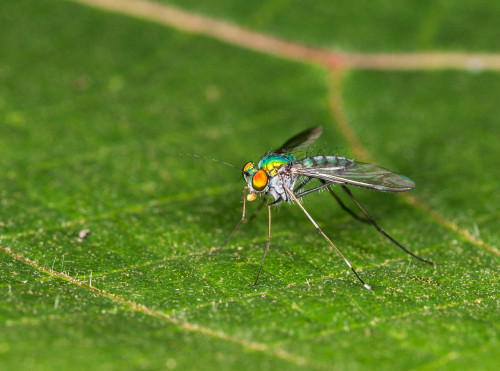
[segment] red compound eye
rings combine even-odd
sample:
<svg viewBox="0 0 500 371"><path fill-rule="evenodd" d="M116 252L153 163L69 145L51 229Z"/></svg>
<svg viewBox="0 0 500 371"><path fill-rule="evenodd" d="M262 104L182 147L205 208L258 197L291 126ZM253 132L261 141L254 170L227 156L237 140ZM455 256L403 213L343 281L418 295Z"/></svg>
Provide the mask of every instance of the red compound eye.
<svg viewBox="0 0 500 371"><path fill-rule="evenodd" d="M249 171L249 169L253 168L253 162L249 161L251 162L247 162L244 166L243 169L243 173L244 171L245 173Z"/></svg>
<svg viewBox="0 0 500 371"><path fill-rule="evenodd" d="M253 162L250 161L245 164L242 170L242 175L244 180L246 181L246 177L250 176L253 171L251 170L254 170L254 166Z"/></svg>
<svg viewBox="0 0 500 371"><path fill-rule="evenodd" d="M268 177L266 172L263 170L258 170L254 175L252 179L252 187L257 191L262 191L266 186L268 181Z"/></svg>

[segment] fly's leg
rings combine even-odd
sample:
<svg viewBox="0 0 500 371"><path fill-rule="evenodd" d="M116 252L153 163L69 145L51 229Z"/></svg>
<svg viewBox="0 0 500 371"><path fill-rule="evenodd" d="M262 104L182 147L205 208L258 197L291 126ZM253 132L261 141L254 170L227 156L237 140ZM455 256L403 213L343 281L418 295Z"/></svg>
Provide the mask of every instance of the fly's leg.
<svg viewBox="0 0 500 371"><path fill-rule="evenodd" d="M362 212L370 222L375 227L377 231L381 233L401 249L408 254L421 261L430 265L435 266L435 263L424 259L416 255L407 249L398 242L383 230L379 226L371 216L366 211L352 194L349 188L342 184L342 188L349 196L356 205Z"/></svg>
<svg viewBox="0 0 500 371"><path fill-rule="evenodd" d="M283 185L284 188L287 192L296 202L298 206L299 206L319 232L335 249L340 255L351 270L357 278L363 285L366 289L371 290L371 287L363 281L355 270L347 259L332 241L328 237L321 229L318 225L301 204L298 199L292 191L287 187Z"/></svg>
<svg viewBox="0 0 500 371"><path fill-rule="evenodd" d="M335 184L335 182L328 182L316 187L300 192L296 192L302 188L302 185L296 188L293 192L296 196L298 198L300 198L311 193L321 190L330 186L331 185Z"/></svg>
<svg viewBox="0 0 500 371"><path fill-rule="evenodd" d="M348 213L356 220L363 223L369 224L372 222L367 218L363 218L354 213L353 211L346 206L334 191L329 185L327 188L330 193L335 199L341 207L342 209ZM323 184L327 184L324 180L320 180Z"/></svg>
<svg viewBox="0 0 500 371"><path fill-rule="evenodd" d="M297 194L297 192L310 182L313 178L305 178L302 182L302 183L297 186L294 190L294 193Z"/></svg>
<svg viewBox="0 0 500 371"><path fill-rule="evenodd" d="M323 184L314 188L299 192L298 191L304 187L312 178L308 178L302 183L293 191L297 198L300 198L306 195L326 188L332 195L343 209L348 213L355 219L361 222L369 224L372 223L368 219L362 218L357 215L350 209L346 206L333 190L330 186L336 184L336 182L327 182L323 180L320 180Z"/></svg>
<svg viewBox="0 0 500 371"><path fill-rule="evenodd" d="M268 237L264 254L255 282L253 286L255 287L257 285L260 274L270 245L271 235L271 206L276 203L274 202L270 204L268 204Z"/></svg>
<svg viewBox="0 0 500 371"><path fill-rule="evenodd" d="M265 205L267 201L265 197L263 197L262 200L254 212L247 221L247 223L249 223L255 219L262 209L264 205Z"/></svg>
<svg viewBox="0 0 500 371"><path fill-rule="evenodd" d="M230 240L234 234L238 229L245 218L246 204L246 193L247 187L244 187L243 192L243 203L242 216L240 220L235 227L221 247L220 247L211 253L211 255L216 255L221 249L225 247Z"/></svg>

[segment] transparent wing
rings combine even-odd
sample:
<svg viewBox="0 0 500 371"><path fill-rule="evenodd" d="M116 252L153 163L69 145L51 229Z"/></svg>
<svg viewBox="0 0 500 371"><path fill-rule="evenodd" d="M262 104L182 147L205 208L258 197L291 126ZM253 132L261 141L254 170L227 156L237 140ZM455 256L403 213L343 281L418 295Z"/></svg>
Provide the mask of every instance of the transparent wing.
<svg viewBox="0 0 500 371"><path fill-rule="evenodd" d="M287 141L280 147L272 151L272 153L288 153L295 150L308 146L313 143L321 136L322 132L322 126L318 126L306 130L298 134L291 138Z"/></svg>
<svg viewBox="0 0 500 371"><path fill-rule="evenodd" d="M336 157L335 164L330 165L324 164L292 169L292 172L297 175L316 178L341 184L347 184L376 190L386 192L402 192L410 190L415 187L415 183L407 177L397 174L377 165L353 161L348 159Z"/></svg>

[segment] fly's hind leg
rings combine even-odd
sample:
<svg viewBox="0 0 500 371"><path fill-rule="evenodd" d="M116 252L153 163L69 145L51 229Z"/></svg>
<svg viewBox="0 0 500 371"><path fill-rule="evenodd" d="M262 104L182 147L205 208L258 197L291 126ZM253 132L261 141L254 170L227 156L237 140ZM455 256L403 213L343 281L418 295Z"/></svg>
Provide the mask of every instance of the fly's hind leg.
<svg viewBox="0 0 500 371"><path fill-rule="evenodd" d="M370 224L370 220L360 217L347 207L343 202L337 195L331 187L333 185L337 183L333 182L328 182L324 180L319 179L322 185L305 191L299 191L312 180L312 178L308 178L304 181L297 187L293 191L297 198L300 198L306 195L326 188L344 210L348 213L356 220L365 223Z"/></svg>
<svg viewBox="0 0 500 371"><path fill-rule="evenodd" d="M347 193L352 200L356 205L362 212L369 221L376 229L380 233L386 237L397 246L406 253L423 262L427 264L435 266L435 263L424 259L416 255L407 249L382 229L376 222L367 212L352 194L349 188L344 185L340 185L346 194Z"/></svg>
<svg viewBox="0 0 500 371"><path fill-rule="evenodd" d="M339 197L329 185L327 188L329 192L335 199L341 207L342 209L348 213L356 220L363 223L370 224L371 222L368 218L364 218L359 216L346 206ZM324 184L327 184L327 182L323 180L319 180Z"/></svg>

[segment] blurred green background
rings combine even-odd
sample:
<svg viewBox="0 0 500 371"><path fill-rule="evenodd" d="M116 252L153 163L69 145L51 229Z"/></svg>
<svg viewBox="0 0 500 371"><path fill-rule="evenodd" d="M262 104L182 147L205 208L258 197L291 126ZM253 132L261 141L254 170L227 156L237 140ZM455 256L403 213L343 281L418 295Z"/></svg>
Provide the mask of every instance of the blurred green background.
<svg viewBox="0 0 500 371"><path fill-rule="evenodd" d="M0 369L101 369L340 369L494 370L498 365L499 198L498 186L500 74L496 71L438 70L387 71L365 70L328 71L321 66L282 59L165 26L63 0L15 0L0 4L0 301ZM352 52L499 52L498 35L499 3L483 1L409 1L398 4L387 1L267 1L239 2L190 0L161 2L305 45ZM417 184L411 198L358 189L352 191L385 230L417 254L438 263L435 269L410 259L370 227L356 222L325 192L305 199L307 209L373 288L371 293L362 287L297 207L287 204L274 211L271 248L257 288L252 287L268 235L265 212L242 229L216 258L209 257L208 250L221 245L241 216L242 181L239 171L215 162L178 155L185 152L227 161L238 167L255 160L302 129L322 124L325 132L313 150L359 158L361 149L376 163L411 177ZM358 137L360 148L346 137L346 125ZM86 228L92 233L81 241L77 233ZM257 205L248 204L249 214Z"/></svg>

